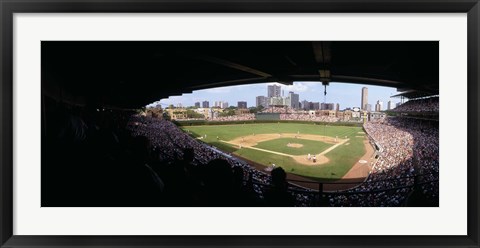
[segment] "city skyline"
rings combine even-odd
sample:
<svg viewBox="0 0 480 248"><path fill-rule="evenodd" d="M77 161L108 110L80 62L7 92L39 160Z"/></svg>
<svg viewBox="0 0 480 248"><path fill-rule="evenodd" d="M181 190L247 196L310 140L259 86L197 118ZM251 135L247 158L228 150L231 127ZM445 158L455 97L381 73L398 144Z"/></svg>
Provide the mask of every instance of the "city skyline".
<svg viewBox="0 0 480 248"><path fill-rule="evenodd" d="M186 107L195 105L195 102L201 102L208 101L212 107L215 101L227 101L231 103L236 103L240 101L247 101L247 107L252 107L256 106L256 98L259 96L268 96L268 86L276 85L281 87L281 92L284 92L283 97L287 97L289 92L291 91L299 95L299 102L306 100L312 102L316 102L323 103L325 99L324 94L324 86L319 82L294 82L294 85L285 85L277 83L264 83L236 86L220 87L194 91L190 93L179 96L172 96L168 98L161 99L147 106L154 106L160 104L164 107L171 105L178 106L179 104ZM374 106L377 101L386 102L391 101L394 107L401 100L398 98L389 98L397 93L396 88L367 85L342 83L331 82L327 88L326 103L330 103L339 104L342 110L348 108L361 107L361 94L363 86L368 88L368 104ZM382 110L386 110L385 105Z"/></svg>

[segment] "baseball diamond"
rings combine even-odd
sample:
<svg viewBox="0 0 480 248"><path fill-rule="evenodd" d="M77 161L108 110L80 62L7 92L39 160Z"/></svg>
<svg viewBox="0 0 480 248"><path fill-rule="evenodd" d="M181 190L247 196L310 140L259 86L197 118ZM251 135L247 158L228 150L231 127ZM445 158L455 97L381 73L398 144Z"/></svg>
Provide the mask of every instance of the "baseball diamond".
<svg viewBox="0 0 480 248"><path fill-rule="evenodd" d="M311 124L285 123L265 124L240 124L234 125L215 125L182 127L195 137L207 143L217 147L236 156L260 164L265 169L273 165L282 167L288 173L316 180L332 180L356 178L364 178L368 175L373 157L373 149L364 133L361 127L341 126L334 126ZM368 163L358 163L363 159Z"/></svg>

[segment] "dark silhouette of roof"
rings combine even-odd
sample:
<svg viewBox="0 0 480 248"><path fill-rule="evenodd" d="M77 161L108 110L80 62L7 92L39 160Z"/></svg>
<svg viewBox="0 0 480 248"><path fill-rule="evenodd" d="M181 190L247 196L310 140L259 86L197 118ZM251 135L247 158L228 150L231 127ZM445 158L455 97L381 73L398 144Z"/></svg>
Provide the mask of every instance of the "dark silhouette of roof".
<svg viewBox="0 0 480 248"><path fill-rule="evenodd" d="M346 82L395 87L401 91L425 92L433 95L438 94L439 82L439 43L435 41L393 41L328 41L170 41L43 41L41 45L42 59L41 63L42 93L46 95L65 102L80 104L91 102L102 105L120 108L139 108L162 98L207 88L255 83L276 82L290 85L295 81Z"/></svg>

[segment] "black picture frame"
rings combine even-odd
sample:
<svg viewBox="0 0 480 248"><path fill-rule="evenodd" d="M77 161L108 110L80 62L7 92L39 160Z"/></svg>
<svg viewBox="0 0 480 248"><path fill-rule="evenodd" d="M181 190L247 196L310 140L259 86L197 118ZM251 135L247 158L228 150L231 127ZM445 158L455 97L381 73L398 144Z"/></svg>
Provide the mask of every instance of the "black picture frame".
<svg viewBox="0 0 480 248"><path fill-rule="evenodd" d="M75 246L98 247L207 247L215 246L258 247L366 247L374 246L419 247L479 247L478 211L479 195L478 145L479 127L478 100L479 92L479 21L480 5L478 0L415 0L405 1L387 0L383 1L365 0L312 0L306 1L284 0L258 0L254 1L242 0L197 0L148 0L140 2L132 0L78 0L74 1L58 0L0 0L1 24L0 28L1 42L0 93L1 91L0 156L1 161L0 168L0 247L68 247ZM150 13L154 12L185 13L220 12L235 13L261 13L272 12L313 13L336 12L355 13L359 12L376 13L430 12L437 13L468 13L468 141L468 221L467 225L468 235L464 236L23 236L13 235L13 126L13 13L55 13L84 13L88 12L105 13L121 12Z"/></svg>

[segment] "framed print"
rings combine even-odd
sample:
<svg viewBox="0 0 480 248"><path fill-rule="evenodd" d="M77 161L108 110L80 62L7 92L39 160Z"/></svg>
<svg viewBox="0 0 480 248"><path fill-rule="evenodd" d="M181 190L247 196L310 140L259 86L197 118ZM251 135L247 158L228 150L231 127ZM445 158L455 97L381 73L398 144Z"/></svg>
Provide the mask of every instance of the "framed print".
<svg viewBox="0 0 480 248"><path fill-rule="evenodd" d="M393 246L410 247L433 246L478 247L478 30L478 1L376 2L353 1L296 3L287 1L223 2L193 1L171 2L159 0L141 3L118 1L45 2L41 1L1 2L1 49L2 53L1 82L1 247L38 246L206 246L268 247L275 246Z"/></svg>

